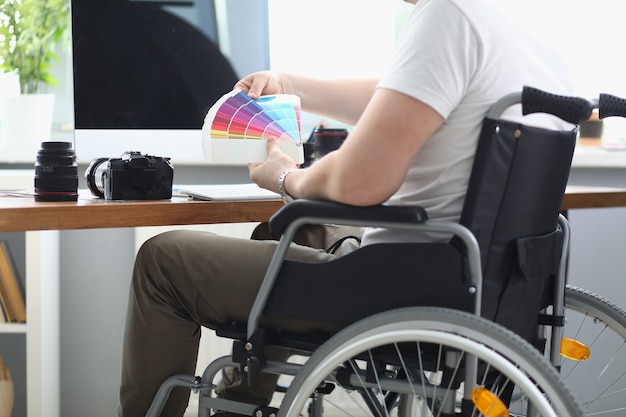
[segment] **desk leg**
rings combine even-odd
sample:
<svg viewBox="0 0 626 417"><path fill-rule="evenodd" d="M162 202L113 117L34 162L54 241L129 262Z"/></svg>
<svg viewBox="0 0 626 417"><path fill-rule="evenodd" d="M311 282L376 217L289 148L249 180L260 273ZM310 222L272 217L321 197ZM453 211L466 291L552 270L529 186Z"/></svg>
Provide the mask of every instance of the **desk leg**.
<svg viewBox="0 0 626 417"><path fill-rule="evenodd" d="M60 413L60 344L59 337L60 331L59 318L59 231L42 231L40 232L26 232L26 288L27 310L26 352L27 370L27 413L29 417L59 417Z"/></svg>

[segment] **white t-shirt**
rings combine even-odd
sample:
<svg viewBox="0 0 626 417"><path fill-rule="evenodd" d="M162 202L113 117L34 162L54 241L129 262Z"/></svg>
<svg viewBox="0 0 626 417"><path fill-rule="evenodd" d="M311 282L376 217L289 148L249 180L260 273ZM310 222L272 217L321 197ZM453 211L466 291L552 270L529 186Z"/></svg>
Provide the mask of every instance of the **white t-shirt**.
<svg viewBox="0 0 626 417"><path fill-rule="evenodd" d="M414 159L402 187L389 199L388 204L424 206L431 219L459 220L483 118L491 105L500 98L510 93L520 91L527 85L558 94L573 94L566 67L556 50L550 46L550 41L532 21L524 18L519 6L512 6L518 2L495 0L420 0L415 7L398 42L396 53L389 71L380 82L379 87L398 91L413 97L429 105L444 117L445 122L425 143ZM422 240L412 232L403 233L384 229L371 229L365 232L364 245L379 242ZM569 126L556 118L545 116L540 120L531 123L562 128ZM522 119L518 108L508 119Z"/></svg>

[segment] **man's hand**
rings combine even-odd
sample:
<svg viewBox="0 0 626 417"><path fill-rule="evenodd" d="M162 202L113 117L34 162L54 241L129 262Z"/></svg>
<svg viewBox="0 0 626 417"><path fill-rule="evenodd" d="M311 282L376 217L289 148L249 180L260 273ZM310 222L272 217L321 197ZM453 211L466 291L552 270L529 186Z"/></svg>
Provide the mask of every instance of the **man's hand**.
<svg viewBox="0 0 626 417"><path fill-rule="evenodd" d="M298 167L293 159L292 159L280 149L277 138L270 138L266 142L268 158L263 162L257 162L248 164L250 179L261 187L275 192L279 192L278 187L278 179L282 172L289 169L297 169Z"/></svg>
<svg viewBox="0 0 626 417"><path fill-rule="evenodd" d="M276 94L281 94L285 93L283 82L279 74L268 71L263 71L259 72L256 72L245 77L236 83L235 88L239 88L246 93L252 98L255 99L263 95Z"/></svg>

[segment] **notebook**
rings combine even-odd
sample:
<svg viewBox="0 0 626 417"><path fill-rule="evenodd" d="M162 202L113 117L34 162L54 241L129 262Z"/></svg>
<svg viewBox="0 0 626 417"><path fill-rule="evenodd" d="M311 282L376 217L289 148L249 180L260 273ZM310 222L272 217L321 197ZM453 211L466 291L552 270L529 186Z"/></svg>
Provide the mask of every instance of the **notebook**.
<svg viewBox="0 0 626 417"><path fill-rule="evenodd" d="M242 183L238 184L215 184L193 185L181 185L177 187L177 194L186 196L192 199L203 200L214 200L218 201L235 200L258 200L281 199L280 195L276 193L260 187L254 183Z"/></svg>

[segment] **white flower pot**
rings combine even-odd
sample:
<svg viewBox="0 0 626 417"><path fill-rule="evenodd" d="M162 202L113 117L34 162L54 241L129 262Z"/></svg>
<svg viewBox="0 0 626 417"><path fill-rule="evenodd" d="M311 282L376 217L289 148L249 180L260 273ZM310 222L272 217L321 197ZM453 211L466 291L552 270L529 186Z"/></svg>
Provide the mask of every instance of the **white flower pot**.
<svg viewBox="0 0 626 417"><path fill-rule="evenodd" d="M53 94L26 94L18 96L4 98L4 108L2 140L0 144L0 159L4 162L35 162L37 152L40 147L41 142L50 140L52 125L55 98Z"/></svg>

